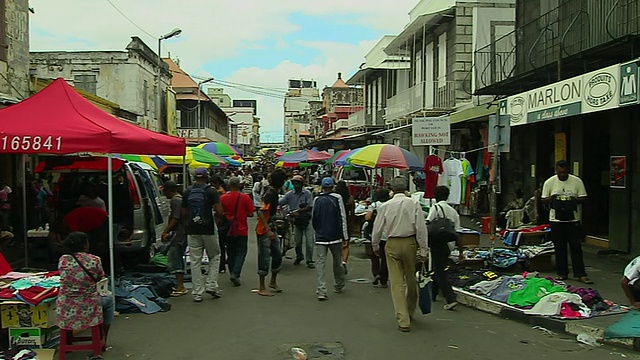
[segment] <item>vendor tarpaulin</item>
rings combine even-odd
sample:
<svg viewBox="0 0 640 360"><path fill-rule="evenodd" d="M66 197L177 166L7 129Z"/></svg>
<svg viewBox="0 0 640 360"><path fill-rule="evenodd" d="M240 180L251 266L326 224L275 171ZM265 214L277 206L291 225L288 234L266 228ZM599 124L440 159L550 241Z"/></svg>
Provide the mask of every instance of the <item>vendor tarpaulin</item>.
<svg viewBox="0 0 640 360"><path fill-rule="evenodd" d="M0 153L29 154L66 154L83 152L176 155L181 156L185 152L185 140L144 129L117 118L103 111L77 93L60 77L41 91L17 104L0 110Z"/></svg>

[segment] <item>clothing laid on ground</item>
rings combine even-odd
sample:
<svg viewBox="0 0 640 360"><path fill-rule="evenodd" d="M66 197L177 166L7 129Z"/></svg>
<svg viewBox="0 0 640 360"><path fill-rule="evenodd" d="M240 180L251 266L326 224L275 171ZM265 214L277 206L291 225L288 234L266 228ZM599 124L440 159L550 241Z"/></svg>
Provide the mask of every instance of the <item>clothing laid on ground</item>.
<svg viewBox="0 0 640 360"><path fill-rule="evenodd" d="M443 171L443 165L441 160L438 156L434 155L430 155L426 158L424 167L425 179L424 198L434 198L434 190L438 183L439 176Z"/></svg>
<svg viewBox="0 0 640 360"><path fill-rule="evenodd" d="M444 185L448 187L450 191L450 194L447 203L455 205L459 204L462 197L462 190L461 177L464 173L461 161L452 157L444 161L443 166L444 172L442 173Z"/></svg>
<svg viewBox="0 0 640 360"><path fill-rule="evenodd" d="M347 224L346 213L342 197L336 193L323 193L315 198L313 205L312 216L312 223L315 233L315 245L328 245L341 243L349 240L348 228Z"/></svg>
<svg viewBox="0 0 640 360"><path fill-rule="evenodd" d="M501 280L499 285L490 293L489 297L490 299L506 303L511 293L523 289L525 286L525 282L523 276L513 276L511 277L506 277Z"/></svg>
<svg viewBox="0 0 640 360"><path fill-rule="evenodd" d="M103 314L100 300L100 296L97 291L96 283L91 277L78 263L79 260L87 270L95 279L101 279L105 277L99 257L82 252L74 254L75 258L70 255L64 255L60 257L58 265L60 272L60 290L57 300L56 315L57 313L58 326L62 329L78 330L90 328L103 322Z"/></svg>
<svg viewBox="0 0 640 360"><path fill-rule="evenodd" d="M528 314L537 315L545 315L549 316L554 315L560 315L563 303L571 303L584 306L589 313L590 311L583 303L579 295L565 292L556 292L543 296L531 309L524 311Z"/></svg>
<svg viewBox="0 0 640 360"><path fill-rule="evenodd" d="M139 285L133 284L129 281L122 279L118 285L117 283L115 295L117 301L115 306L116 310L122 313L135 313L154 314L154 313L167 311L171 309L171 305L165 300L157 294L157 292L150 285Z"/></svg>
<svg viewBox="0 0 640 360"><path fill-rule="evenodd" d="M561 286L556 285L547 279L539 278L524 279L525 285L523 289L511 292L508 298L507 303L511 305L522 306L531 306L537 303L543 297L549 294L557 292L564 292L565 289Z"/></svg>

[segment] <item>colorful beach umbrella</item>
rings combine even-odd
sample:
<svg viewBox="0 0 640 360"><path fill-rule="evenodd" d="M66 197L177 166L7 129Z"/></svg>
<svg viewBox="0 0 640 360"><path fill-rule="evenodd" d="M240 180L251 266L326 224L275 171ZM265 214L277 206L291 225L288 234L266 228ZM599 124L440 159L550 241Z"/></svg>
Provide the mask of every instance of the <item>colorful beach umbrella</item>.
<svg viewBox="0 0 640 360"><path fill-rule="evenodd" d="M286 163L318 162L324 161L332 157L331 155L325 151L320 152L316 151L308 150L298 150L291 153L286 153L278 158L277 160Z"/></svg>
<svg viewBox="0 0 640 360"><path fill-rule="evenodd" d="M339 154L337 158L331 163L335 166L347 166L351 164L347 161L348 157L354 154L360 150L360 148L356 149L350 150L348 150Z"/></svg>
<svg viewBox="0 0 640 360"><path fill-rule="evenodd" d="M159 156L136 155L128 154L118 154L114 156L116 157L133 162L139 162L144 163L152 167L158 171L162 166L166 166L167 164L166 160Z"/></svg>
<svg viewBox="0 0 640 360"><path fill-rule="evenodd" d="M219 156L197 147L186 147L186 154L184 160L187 165L188 163L190 168L205 167L226 167L227 165L226 161ZM164 156L165 159L169 165L183 165L183 157L179 156Z"/></svg>
<svg viewBox="0 0 640 360"><path fill-rule="evenodd" d="M338 157L345 153L351 151L349 150L341 150L334 152L334 154L329 159L325 161L326 163L333 164Z"/></svg>
<svg viewBox="0 0 640 360"><path fill-rule="evenodd" d="M203 149L211 153L221 156L241 156L240 152L235 149L229 145L223 143L217 142L211 142L198 145L197 148Z"/></svg>
<svg viewBox="0 0 640 360"><path fill-rule="evenodd" d="M233 145L230 144L229 146L234 150L235 150L239 157L244 156L243 152L238 149L237 146Z"/></svg>
<svg viewBox="0 0 640 360"><path fill-rule="evenodd" d="M371 168L396 168L402 170L406 170L419 171L423 169L423 165L416 155L404 149L394 145L388 144L374 144L363 147L346 158L349 164Z"/></svg>

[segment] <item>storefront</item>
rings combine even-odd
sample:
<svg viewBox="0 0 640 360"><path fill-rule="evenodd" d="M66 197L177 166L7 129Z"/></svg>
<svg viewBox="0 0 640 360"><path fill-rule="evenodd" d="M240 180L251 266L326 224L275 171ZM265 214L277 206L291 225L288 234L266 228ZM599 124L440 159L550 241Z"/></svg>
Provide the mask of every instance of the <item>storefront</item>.
<svg viewBox="0 0 640 360"><path fill-rule="evenodd" d="M632 221L640 209L640 196L636 194L640 186L640 180L633 165L640 156L640 146L637 141L640 130L637 124L640 119L638 100L638 61L608 67L523 93L511 96L500 103L500 115L509 117L511 128L511 152L502 155L502 181L510 191L520 187L528 198L555 172L555 162L561 159L568 159L573 174L582 178L589 196L587 201L582 207L582 215L587 241L618 251L635 253L640 251L640 242L633 241L640 233L640 226ZM543 213L540 222L547 221Z"/></svg>

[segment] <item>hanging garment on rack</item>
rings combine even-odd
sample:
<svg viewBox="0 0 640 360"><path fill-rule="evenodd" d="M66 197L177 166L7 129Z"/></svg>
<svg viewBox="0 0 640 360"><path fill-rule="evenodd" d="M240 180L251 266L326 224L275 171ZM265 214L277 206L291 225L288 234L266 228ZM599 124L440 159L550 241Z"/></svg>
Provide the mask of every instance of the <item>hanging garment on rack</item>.
<svg viewBox="0 0 640 360"><path fill-rule="evenodd" d="M462 190L461 177L464 173L461 161L457 159L453 158L448 158L443 164L443 170L444 168L443 176L446 181L446 185L450 190L450 194L447 203L454 205L460 204L460 200L462 195Z"/></svg>
<svg viewBox="0 0 640 360"><path fill-rule="evenodd" d="M462 162L463 174L461 178L461 184L462 188L461 195L461 204L467 205L470 194L471 184L475 182L475 173L469 160L462 158L461 161Z"/></svg>
<svg viewBox="0 0 640 360"><path fill-rule="evenodd" d="M424 198L430 199L434 197L434 190L437 185L439 176L443 171L443 164L441 160L438 156L434 155L429 155L426 159L424 168L425 178L425 183Z"/></svg>

